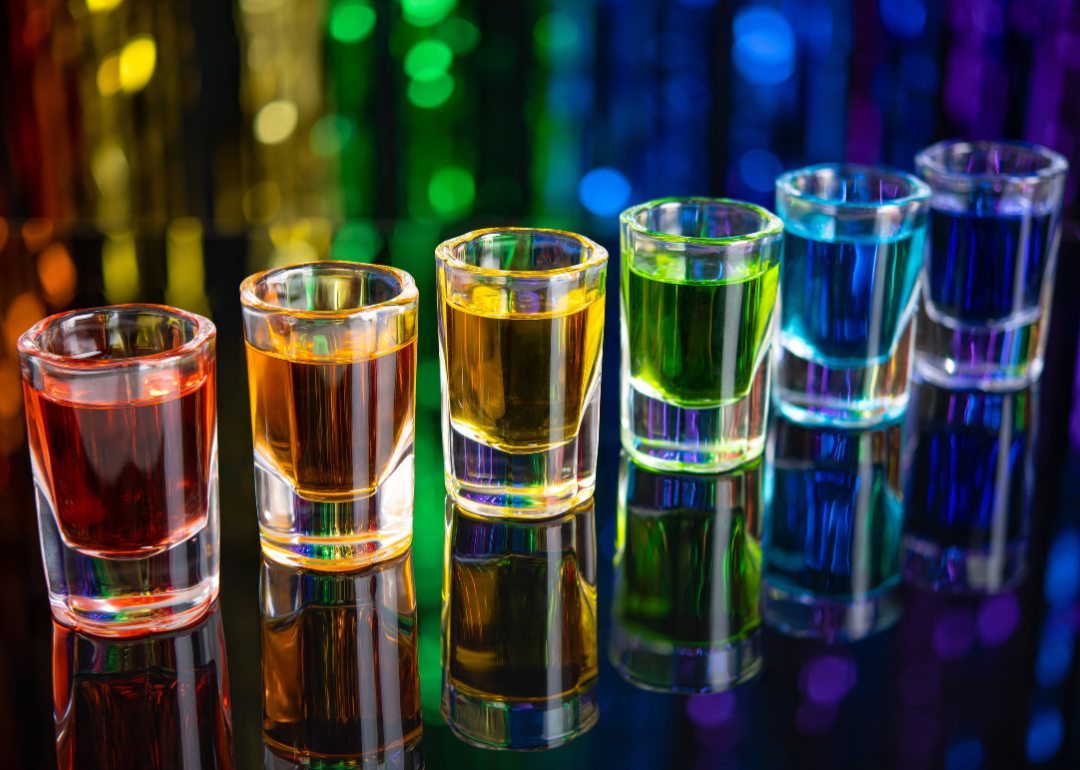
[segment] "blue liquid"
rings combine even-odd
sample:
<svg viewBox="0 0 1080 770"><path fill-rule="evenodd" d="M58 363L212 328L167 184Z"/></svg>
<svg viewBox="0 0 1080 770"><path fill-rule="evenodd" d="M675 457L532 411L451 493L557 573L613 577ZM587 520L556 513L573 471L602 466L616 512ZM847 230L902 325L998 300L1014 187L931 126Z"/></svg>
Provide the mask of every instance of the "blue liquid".
<svg viewBox="0 0 1080 770"><path fill-rule="evenodd" d="M767 491L765 578L770 585L812 594L853 595L887 590L898 581L903 510L899 497L899 424L874 431L805 428L780 417L776 435L774 477Z"/></svg>
<svg viewBox="0 0 1080 770"><path fill-rule="evenodd" d="M932 249L927 272L929 295L938 310L954 318L967 321L985 321L1001 319L1039 307L1039 296L1051 246L1051 216L1050 212L1028 217L1001 217L964 214L960 215L932 209L931 219Z"/></svg>
<svg viewBox="0 0 1080 770"><path fill-rule="evenodd" d="M1012 394L992 394L968 392L952 392L921 384L912 416L917 439L909 463L905 493L906 514L905 529L907 534L947 547L984 548L992 541L995 509L1002 506L1006 516L1004 531L1006 541L1013 542L1022 538L1026 500L1025 479L1025 461L1032 422L1030 390Z"/></svg>
<svg viewBox="0 0 1080 770"><path fill-rule="evenodd" d="M781 329L784 334L797 339L810 350L809 358L819 363L859 366L883 362L891 358L920 274L925 241L925 229L919 229L908 237L893 241L823 241L806 238L789 228L785 233L781 286L782 308ZM803 358L803 351L794 351Z"/></svg>

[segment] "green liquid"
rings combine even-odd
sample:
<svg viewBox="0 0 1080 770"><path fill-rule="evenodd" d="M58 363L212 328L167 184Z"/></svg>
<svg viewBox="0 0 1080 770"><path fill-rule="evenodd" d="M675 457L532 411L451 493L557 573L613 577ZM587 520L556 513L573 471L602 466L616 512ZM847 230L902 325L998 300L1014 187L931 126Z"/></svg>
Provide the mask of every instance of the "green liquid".
<svg viewBox="0 0 1080 770"><path fill-rule="evenodd" d="M718 484L716 476L655 474L639 467L633 467L628 498L620 511L621 545L615 607L617 621L628 631L647 638L679 645L706 647L747 638L760 626L759 599L761 572L760 516L761 462L743 472L737 472Z"/></svg>
<svg viewBox="0 0 1080 770"><path fill-rule="evenodd" d="M684 407L727 404L745 397L751 388L757 364L770 340L769 333L777 295L779 264L774 261L749 277L709 282L674 282L644 275L631 266L632 254L624 254L623 294L630 374L635 388L645 394Z"/></svg>

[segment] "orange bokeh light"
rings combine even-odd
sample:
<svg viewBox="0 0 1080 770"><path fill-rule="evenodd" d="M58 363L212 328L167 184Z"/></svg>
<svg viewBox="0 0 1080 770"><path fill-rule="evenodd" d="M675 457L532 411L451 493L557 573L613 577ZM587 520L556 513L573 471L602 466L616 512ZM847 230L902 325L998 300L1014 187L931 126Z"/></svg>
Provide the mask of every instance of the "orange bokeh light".
<svg viewBox="0 0 1080 770"><path fill-rule="evenodd" d="M75 294L77 281L77 269L66 248L61 243L52 243L42 252L37 261L37 271L47 302L54 307L61 308L71 302Z"/></svg>
<svg viewBox="0 0 1080 770"><path fill-rule="evenodd" d="M36 218L26 221L22 228L22 234L24 242L29 250L33 253L36 253L45 247L51 239L53 234L53 224L51 220L43 218Z"/></svg>
<svg viewBox="0 0 1080 770"><path fill-rule="evenodd" d="M17 341L19 336L39 320L45 317L46 308L39 298L33 293L27 292L16 297L11 303L6 314L4 326L5 341L12 356L17 354Z"/></svg>

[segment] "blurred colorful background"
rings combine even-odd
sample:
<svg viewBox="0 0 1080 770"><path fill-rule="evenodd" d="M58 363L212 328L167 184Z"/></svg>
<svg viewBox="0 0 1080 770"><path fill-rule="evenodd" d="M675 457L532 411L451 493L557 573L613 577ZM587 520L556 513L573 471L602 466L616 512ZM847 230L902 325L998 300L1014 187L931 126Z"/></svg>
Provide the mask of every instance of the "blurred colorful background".
<svg viewBox="0 0 1080 770"><path fill-rule="evenodd" d="M285 0L8 0L0 10L0 586L0 739L13 768L54 764L50 688L51 625L37 542L15 339L38 319L65 308L137 301L166 303L211 316L218 325L224 612L239 767L256 767L259 758L258 549L238 286L244 276L266 267L322 258L389 263L415 275L422 295L414 558L419 604L425 733L433 768L458 748L438 714L443 515L433 251L441 240L484 225L521 224L569 229L594 237L617 254L617 214L630 203L667 195L724 195L772 205L774 178L783 170L818 161L882 162L911 170L915 151L943 137L1018 137L1057 149L1080 168L1080 2L1065 0ZM927 674L896 633L841 656L773 638L792 670L737 701L748 715L770 697L791 700L792 756L739 750L752 722L734 698L691 707L679 699L648 699L605 673L604 717L591 738L527 766L547 764L560 756L630 767L661 766L665 752L691 767L847 766L848 759L896 755L898 767L995 768L991 743L1004 741L1007 759L1075 768L1078 689L1072 659L1078 615L1080 544L1073 498L1057 490L1072 479L1063 424L1071 399L1078 313L1059 294L1048 370L1052 428L1044 466L1042 552L1060 553L1061 582L1043 605L1037 580L1023 612L1032 632L1013 643L1023 680L986 697L1011 707L998 735L968 736L965 725L938 728L931 702L893 691L842 712L857 720L823 744L848 690L833 692L825 710L795 719L812 665L864 666L862 688L880 677L922 676L945 688L945 674ZM609 302L603 456L616 454L617 305ZM602 593L609 590L616 469L606 465L597 491ZM1072 172L1066 194L1066 229L1059 280L1078 285L1079 173ZM959 609L934 597L920 597L914 617L928 629L942 617L982 623L982 604ZM1032 673L1047 622L1061 674L1043 700ZM977 680L1002 665L993 652L967 657L975 631L964 649L945 660ZM524 759L471 752L476 767L516 766ZM966 703L977 695L954 677L952 695ZM652 734L655 742L627 738L635 728ZM996 609L1013 613L1015 597Z"/></svg>

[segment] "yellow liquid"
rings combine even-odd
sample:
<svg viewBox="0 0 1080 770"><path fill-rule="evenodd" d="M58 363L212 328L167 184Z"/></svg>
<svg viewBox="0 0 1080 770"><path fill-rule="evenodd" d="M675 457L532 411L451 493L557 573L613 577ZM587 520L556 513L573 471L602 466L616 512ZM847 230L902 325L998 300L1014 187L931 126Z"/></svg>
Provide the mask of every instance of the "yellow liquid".
<svg viewBox="0 0 1080 770"><path fill-rule="evenodd" d="M451 422L457 430L474 439L505 452L534 452L560 445L576 437L592 384L597 376L604 325L604 302L601 294L575 306L570 312L549 315L485 314L444 300L442 309ZM476 292L491 290L478 286Z"/></svg>

